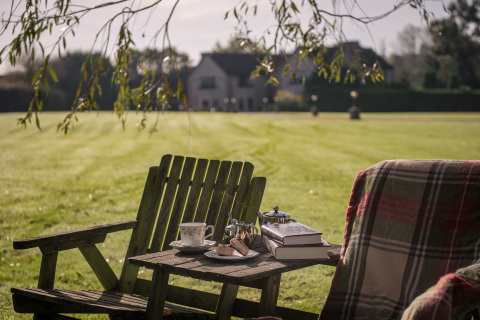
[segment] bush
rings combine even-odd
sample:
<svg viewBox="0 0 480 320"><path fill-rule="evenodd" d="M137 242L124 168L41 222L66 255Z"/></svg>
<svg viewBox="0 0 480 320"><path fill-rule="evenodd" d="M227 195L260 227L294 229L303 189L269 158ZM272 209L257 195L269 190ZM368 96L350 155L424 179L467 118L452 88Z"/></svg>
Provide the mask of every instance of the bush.
<svg viewBox="0 0 480 320"><path fill-rule="evenodd" d="M480 111L480 91L442 90L420 90L420 91L404 89L378 89L366 88L357 90L359 95L356 102L357 106L361 108L362 112L390 112L435 111L439 112L444 111ZM350 96L350 88L321 90L315 93L318 97L318 106L319 112L347 112L348 108L352 106L352 100Z"/></svg>
<svg viewBox="0 0 480 320"><path fill-rule="evenodd" d="M450 89L459 89L461 85L461 79L459 75L457 74L452 74L454 75L450 75L450 76L447 83L447 88Z"/></svg>
<svg viewBox="0 0 480 320"><path fill-rule="evenodd" d="M302 103L302 98L300 95L296 95L288 91L284 90L278 90L275 97L276 103L278 107L278 111L305 111L305 107Z"/></svg>
<svg viewBox="0 0 480 320"><path fill-rule="evenodd" d="M436 76L436 72L432 70L426 72L424 78L424 82L423 87L427 89L431 89L439 87L438 86L438 81Z"/></svg>

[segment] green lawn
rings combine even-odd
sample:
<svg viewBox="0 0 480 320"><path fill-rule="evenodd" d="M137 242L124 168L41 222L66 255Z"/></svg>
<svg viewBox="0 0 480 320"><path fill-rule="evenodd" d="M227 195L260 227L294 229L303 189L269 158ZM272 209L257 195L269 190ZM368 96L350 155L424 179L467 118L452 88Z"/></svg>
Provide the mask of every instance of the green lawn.
<svg viewBox="0 0 480 320"><path fill-rule="evenodd" d="M111 112L80 114L80 121L68 135L56 132L56 124L64 117L62 113L41 113L42 131L38 131L33 125L25 131L16 127L17 114L0 114L0 299L1 319L23 319L13 312L9 287L36 286L41 255L38 250L12 251L12 240L88 226L134 218L141 194L148 167L158 164L162 155L168 153L199 157L249 161L255 164L255 175L267 176L267 185L261 211L270 211L275 204L298 220L323 232L328 242L341 243L345 213L354 177L358 171L384 159L406 158L427 159L480 159L480 113L416 113L362 114L362 121L350 121L346 113L321 113L315 118L306 113L300 114L285 113L277 114L168 113L159 116L158 132L151 135L136 128L141 115L129 114L125 130ZM333 275L333 268L319 266L283 275L279 304L320 313ZM99 287L80 254L73 251L59 254L56 283L58 287ZM120 269L129 232L122 232L110 236L101 249L116 272ZM257 291L247 290L240 295L259 298ZM198 287L219 288L208 283L194 283ZM181 278L172 278L175 283L189 282ZM106 319L98 316L83 319ZM153 122L155 116L150 116L149 121Z"/></svg>

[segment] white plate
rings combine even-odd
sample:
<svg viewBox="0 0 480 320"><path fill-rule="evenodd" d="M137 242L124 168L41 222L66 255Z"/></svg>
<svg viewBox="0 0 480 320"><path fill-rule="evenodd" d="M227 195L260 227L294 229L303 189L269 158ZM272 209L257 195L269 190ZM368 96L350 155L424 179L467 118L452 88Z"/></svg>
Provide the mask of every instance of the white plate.
<svg viewBox="0 0 480 320"><path fill-rule="evenodd" d="M212 258L220 260L231 261L243 260L248 259L255 257L259 255L259 253L253 250L250 250L248 254L244 256L245 255L243 255L237 251L235 251L233 255L229 256L222 256L217 254L215 250L211 250L204 253L206 256Z"/></svg>
<svg viewBox="0 0 480 320"><path fill-rule="evenodd" d="M204 245L200 246L187 246L182 244L181 241L174 241L169 244L170 246L183 252L188 252L193 253L204 252L206 251L216 244L216 242L214 241L208 240L204 240Z"/></svg>

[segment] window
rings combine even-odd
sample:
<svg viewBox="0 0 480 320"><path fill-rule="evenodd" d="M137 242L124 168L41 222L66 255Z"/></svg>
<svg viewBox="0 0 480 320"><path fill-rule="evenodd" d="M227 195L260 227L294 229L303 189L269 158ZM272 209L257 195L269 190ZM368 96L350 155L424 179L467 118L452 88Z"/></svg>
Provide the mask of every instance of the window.
<svg viewBox="0 0 480 320"><path fill-rule="evenodd" d="M238 85L240 87L246 87L250 86L249 80L250 76L248 75L241 75L243 76L239 76L239 80Z"/></svg>
<svg viewBox="0 0 480 320"><path fill-rule="evenodd" d="M215 77L211 76L207 76L209 77L201 77L200 80L200 84L199 88L202 89L211 89L216 87L215 82Z"/></svg>

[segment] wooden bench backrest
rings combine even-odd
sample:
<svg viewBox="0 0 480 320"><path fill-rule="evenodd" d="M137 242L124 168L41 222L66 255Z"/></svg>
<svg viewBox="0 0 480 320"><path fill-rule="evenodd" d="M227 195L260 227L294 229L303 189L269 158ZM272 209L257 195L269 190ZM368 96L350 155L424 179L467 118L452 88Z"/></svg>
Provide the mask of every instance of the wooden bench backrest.
<svg viewBox="0 0 480 320"><path fill-rule="evenodd" d="M133 256L169 249L169 244L178 238L178 224L182 222L205 222L216 227L213 240L218 241L223 239L224 230L228 222L228 212L232 212L234 218L249 221L256 221L257 213L259 209L266 182L266 178L260 177L252 178L254 167L250 162L238 162L201 159L180 156L164 155L159 166L150 168L137 217L138 225L133 231L126 258ZM138 272L138 267L128 264L127 258L119 282L119 291L132 293Z"/></svg>

